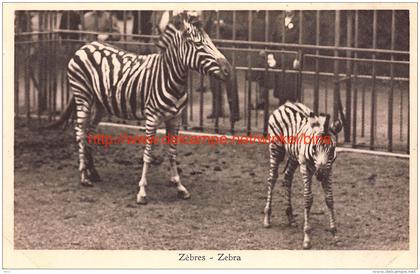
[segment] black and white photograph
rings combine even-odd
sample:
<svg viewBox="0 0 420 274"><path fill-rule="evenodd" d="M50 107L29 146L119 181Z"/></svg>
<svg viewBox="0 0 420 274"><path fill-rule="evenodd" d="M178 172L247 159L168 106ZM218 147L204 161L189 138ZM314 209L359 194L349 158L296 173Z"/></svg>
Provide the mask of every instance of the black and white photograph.
<svg viewBox="0 0 420 274"><path fill-rule="evenodd" d="M64 3L19 5L9 3L7 8L10 35L4 37L4 51L12 63L3 66L3 78L10 83L3 101L10 111L3 111L3 121L10 121L4 129L3 158L11 167L9 180L3 180L10 190L3 192L3 213L7 218L3 238L4 256L39 251L145 251L168 251L169 260L178 267L243 268L257 259L247 252L261 251L257 258L269 258L270 266L261 261L252 265L262 268L314 266L269 255L277 251L308 256L356 251L369 255L371 251L393 252L376 261L354 259L351 268L386 267L417 268L417 258L417 72L417 4L354 3L349 5L297 4L162 4L148 5ZM27 259L24 268L57 268L60 264L52 260ZM130 267L139 268L158 263L138 258ZM413 257L386 260L399 252ZM340 267L343 259L320 265ZM10 268L19 267L17 261L11 259ZM115 267L126 267L114 257ZM63 267L79 267L63 263Z"/></svg>

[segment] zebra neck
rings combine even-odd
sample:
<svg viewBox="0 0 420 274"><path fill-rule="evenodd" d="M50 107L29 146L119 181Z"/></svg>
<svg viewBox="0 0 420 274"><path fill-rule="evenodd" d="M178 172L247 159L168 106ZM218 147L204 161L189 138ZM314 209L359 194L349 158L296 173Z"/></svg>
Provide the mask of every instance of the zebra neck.
<svg viewBox="0 0 420 274"><path fill-rule="evenodd" d="M180 56L179 47L175 46L174 48L168 49L162 53L160 63L162 70L163 77L162 79L168 91L173 91L177 97L182 96L185 92L185 88L188 72L188 68Z"/></svg>

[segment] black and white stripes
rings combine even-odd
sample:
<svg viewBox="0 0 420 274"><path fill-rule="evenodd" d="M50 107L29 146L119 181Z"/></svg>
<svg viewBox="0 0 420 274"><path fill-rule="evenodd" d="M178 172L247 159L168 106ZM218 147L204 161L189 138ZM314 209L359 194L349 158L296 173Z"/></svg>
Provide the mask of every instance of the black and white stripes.
<svg viewBox="0 0 420 274"><path fill-rule="evenodd" d="M86 141L87 135L92 133L101 119L103 113L111 114L124 119L146 119L146 136L151 137L155 135L157 126L164 121L168 134L177 135L179 126L179 117L188 100L185 88L188 71L193 70L216 77L223 80L228 78L230 73L230 65L226 59L215 46L196 20L183 13L174 17L167 25L159 39L157 45L160 49L160 53L140 56L130 53L110 45L97 42L93 42L82 47L78 50L68 64L68 77L74 98L70 103L69 108L74 105L76 109L76 136L79 147L79 152L81 183L85 185L92 185L92 181L99 180L99 176L94 166L90 148ZM189 198L190 194L181 183L176 166L176 148L174 143L169 149L169 158L171 165L171 180L177 187L179 194L184 198ZM144 153L144 161L142 177L139 184L140 190L137 196L138 203L146 203L146 177L149 164L151 160L152 144L147 144Z"/></svg>
<svg viewBox="0 0 420 274"><path fill-rule="evenodd" d="M303 247L306 249L311 247L309 216L311 207L313 202L312 187L312 176L315 175L317 179L321 181L325 194L325 200L329 211L330 223L330 228L335 240L338 241L336 234L336 228L333 204L333 197L330 180L332 165L336 157L336 139L335 135L340 131L342 126L340 121L336 121L333 125L329 125L329 115L325 114L316 115L307 107L300 103L295 103L287 102L273 112L269 119L269 134L277 136L288 137L301 136L296 142L281 142L279 137L275 142L270 143L269 147L270 155L270 167L268 179L268 189L267 200L264 212L265 213L264 224L265 227L270 227L271 223L271 206L273 189L278 177L278 169L279 165L287 154L288 158L285 170L284 186L286 187L286 196L287 206L286 213L290 225L295 225L291 201L291 188L294 172L300 166L301 171L304 183L304 238Z"/></svg>

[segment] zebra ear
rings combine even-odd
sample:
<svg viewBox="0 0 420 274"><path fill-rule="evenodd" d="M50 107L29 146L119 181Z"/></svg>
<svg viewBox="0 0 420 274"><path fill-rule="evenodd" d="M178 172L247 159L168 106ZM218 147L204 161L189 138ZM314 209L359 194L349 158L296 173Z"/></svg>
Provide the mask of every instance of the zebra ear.
<svg viewBox="0 0 420 274"><path fill-rule="evenodd" d="M313 112L310 112L308 120L311 127L313 128L320 125L319 124L319 123L317 118Z"/></svg>
<svg viewBox="0 0 420 274"><path fill-rule="evenodd" d="M341 120L337 120L331 125L330 130L334 135L336 135L341 131L343 127L342 122Z"/></svg>
<svg viewBox="0 0 420 274"><path fill-rule="evenodd" d="M169 11L165 11L162 15L161 19L158 26L159 26L159 29L162 34L163 32L169 23L170 21L170 13Z"/></svg>

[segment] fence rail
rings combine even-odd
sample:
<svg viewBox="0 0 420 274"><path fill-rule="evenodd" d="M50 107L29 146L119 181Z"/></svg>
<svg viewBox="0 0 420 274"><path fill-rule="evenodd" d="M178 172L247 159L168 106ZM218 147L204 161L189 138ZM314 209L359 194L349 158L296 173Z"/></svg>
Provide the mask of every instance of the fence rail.
<svg viewBox="0 0 420 274"><path fill-rule="evenodd" d="M280 11L263 11L262 15L254 11L206 11L212 16L208 21L215 26L207 30L217 46L233 64L234 72L233 88L227 89L228 101L224 97L224 88L215 88L209 78L193 73L189 75L186 89L189 95L189 103L183 115L183 125L184 129L234 133L266 133L268 114L287 99L298 99L315 110L329 113L344 120L346 129L339 135L340 145L377 150L385 150L409 153L409 52L402 35L408 13L404 11L357 11L296 11L292 13ZM76 12L81 29L71 29L70 15L64 20L64 11L17 11L16 16L15 47L15 114L17 118L24 117L32 124L34 120L42 122L44 117L51 121L63 110L71 95L66 78L66 65L74 51L88 40L98 39L101 35L110 38L108 42L137 53L154 52L154 41L158 36L152 31L159 17L158 12L153 12L149 19L152 23L151 32L141 30L142 12L132 12L124 11L119 19L114 16L118 12L108 11L111 24L104 29L100 24L102 19L95 12L83 11ZM270 41L273 27L271 21L274 16L281 22L275 41ZM363 20L370 23L369 37L362 33L360 24ZM240 109L230 109L230 120L224 110L231 105L232 100L237 100ZM85 15L90 12L95 15L93 29L86 24L91 19ZM332 26L328 26L328 31L321 31L327 18ZM390 22L389 32L384 34L385 19ZM271 56L277 63L272 67L266 62ZM240 24L247 27L245 32L240 29L238 20L248 20ZM134 123L109 117L108 121L114 120L123 123ZM293 23L295 29L285 24L286 19ZM262 27L258 32L255 28L258 24ZM365 48L367 39L371 45ZM323 43L328 38L331 43ZM226 35L226 29L232 30ZM119 26L118 34L115 26Z"/></svg>

